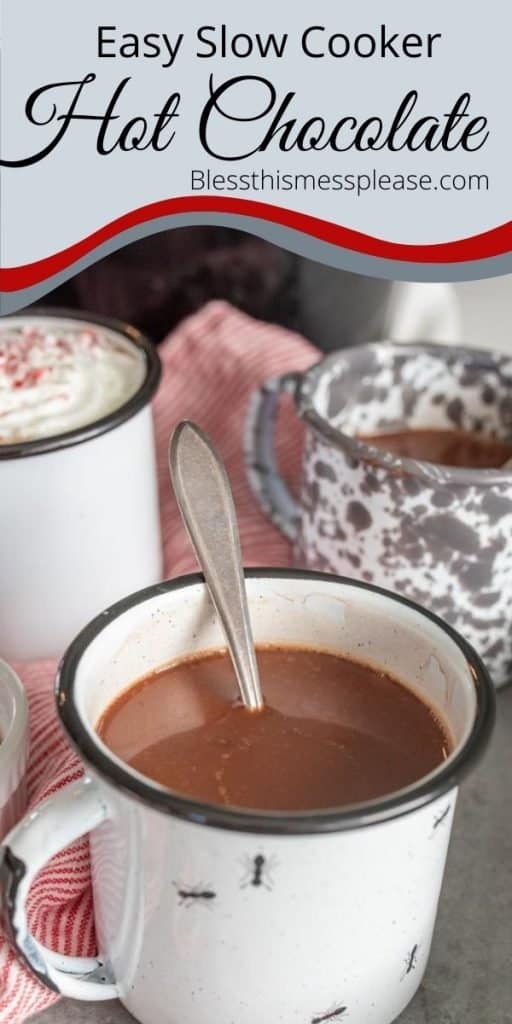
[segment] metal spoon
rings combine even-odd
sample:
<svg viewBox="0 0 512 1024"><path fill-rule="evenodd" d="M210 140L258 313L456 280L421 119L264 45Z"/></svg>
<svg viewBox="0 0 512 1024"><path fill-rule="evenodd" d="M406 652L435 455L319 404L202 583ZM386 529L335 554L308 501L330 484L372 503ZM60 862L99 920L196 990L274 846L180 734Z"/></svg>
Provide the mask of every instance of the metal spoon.
<svg viewBox="0 0 512 1024"><path fill-rule="evenodd" d="M178 505L223 628L244 704L251 712L263 708L263 701L249 615L234 501L225 467L211 441L197 425L184 420L176 428L169 444L169 470Z"/></svg>

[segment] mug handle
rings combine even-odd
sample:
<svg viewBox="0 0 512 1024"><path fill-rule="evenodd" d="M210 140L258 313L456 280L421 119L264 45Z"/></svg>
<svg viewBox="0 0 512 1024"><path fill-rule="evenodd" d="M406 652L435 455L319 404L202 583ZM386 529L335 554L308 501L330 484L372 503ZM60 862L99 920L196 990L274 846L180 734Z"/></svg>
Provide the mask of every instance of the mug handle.
<svg viewBox="0 0 512 1024"><path fill-rule="evenodd" d="M247 476L253 492L264 512L289 540L294 541L298 535L300 519L300 506L290 492L279 472L276 462L274 447L274 434L280 395L286 392L294 397L302 374L290 372L280 377L267 380L251 397L246 425L244 452Z"/></svg>
<svg viewBox="0 0 512 1024"><path fill-rule="evenodd" d="M94 1001L118 998L119 994L110 965L101 956L90 958L77 958L58 954L49 950L36 940L29 930L26 915L26 902L33 879L50 859L77 839L107 820L109 812L93 781L85 777L42 803L36 810L30 813L8 834L0 848L0 905L2 912L2 921L9 939L22 959L45 986L65 997L89 1001Z"/></svg>

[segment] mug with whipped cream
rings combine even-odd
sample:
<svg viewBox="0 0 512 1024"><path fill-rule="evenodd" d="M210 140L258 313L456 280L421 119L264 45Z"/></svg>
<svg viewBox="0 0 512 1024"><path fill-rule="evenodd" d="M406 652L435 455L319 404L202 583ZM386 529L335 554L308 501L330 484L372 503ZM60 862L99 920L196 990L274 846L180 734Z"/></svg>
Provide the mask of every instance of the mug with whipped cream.
<svg viewBox="0 0 512 1024"><path fill-rule="evenodd" d="M0 318L0 472L3 486L0 510L0 650L12 659L60 655L77 629L97 611L130 589L146 586L160 579L162 563L151 401L160 379L160 362L154 347L133 327L76 313L37 311Z"/></svg>

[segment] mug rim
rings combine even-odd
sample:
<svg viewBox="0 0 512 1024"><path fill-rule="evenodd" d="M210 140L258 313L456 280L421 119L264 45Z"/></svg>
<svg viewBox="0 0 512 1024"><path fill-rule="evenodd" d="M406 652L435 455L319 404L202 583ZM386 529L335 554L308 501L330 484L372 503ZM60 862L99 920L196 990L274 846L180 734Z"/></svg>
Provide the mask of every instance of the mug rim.
<svg viewBox="0 0 512 1024"><path fill-rule="evenodd" d="M6 734L0 741L0 776L6 766L16 758L20 749L26 743L28 728L28 701L26 692L20 679L16 672L4 659L0 658L0 674L2 683L6 688L13 701L13 713Z"/></svg>
<svg viewBox="0 0 512 1024"><path fill-rule="evenodd" d="M488 671L473 647L447 623L409 599L366 582L317 571L270 568L253 568L243 570L247 579L280 579L313 580L365 590L407 607L442 629L457 646L468 664L475 688L476 708L472 729L458 751L431 773L406 788L372 801L316 811L284 812L254 811L211 804L182 796L131 770L118 759L114 760L95 741L83 723L75 702L74 682L81 658L103 629L129 609L159 595L206 583L203 574L197 573L183 576L145 588L115 603L85 626L68 648L58 668L55 684L57 712L71 742L83 762L101 776L104 781L153 809L196 824L236 831L272 835L311 835L351 830L388 821L419 809L453 789L481 755L486 746L494 725L495 703L494 689Z"/></svg>
<svg viewBox="0 0 512 1024"><path fill-rule="evenodd" d="M397 349L438 353L442 351L455 354L470 355L482 360L494 360L507 358L506 353L491 349L483 349L456 344L430 341L401 341L383 338L379 340L337 350L324 356L304 372L296 375L297 380L295 394L292 393L299 416L312 430L349 456L359 461L369 461L389 471L399 471L419 478L428 486L452 485L459 486L478 486L508 483L512 480L512 469L453 467L418 459L414 459L389 452L350 435L335 427L315 409L312 398L328 362L335 361L336 357L359 353L364 349L377 349L383 346L389 346Z"/></svg>
<svg viewBox="0 0 512 1024"><path fill-rule="evenodd" d="M83 426L48 437L44 437L8 444L0 444L0 460L16 459L58 451L93 439L119 426L131 418L150 402L156 391L160 381L162 370L160 358L155 346L148 337L137 328L123 321L89 312L61 307L31 307L0 317L0 328L5 320L41 319L46 320L76 321L105 328L122 336L142 352L145 358L145 370L144 379L135 392L127 401L109 413Z"/></svg>

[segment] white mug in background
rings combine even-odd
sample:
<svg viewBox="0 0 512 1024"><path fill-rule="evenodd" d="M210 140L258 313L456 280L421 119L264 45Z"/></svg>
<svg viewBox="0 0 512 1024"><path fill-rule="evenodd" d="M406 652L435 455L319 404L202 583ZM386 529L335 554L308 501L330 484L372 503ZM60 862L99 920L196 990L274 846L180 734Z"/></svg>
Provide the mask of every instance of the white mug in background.
<svg viewBox="0 0 512 1024"><path fill-rule="evenodd" d="M200 575L163 583L125 599L95 619L73 642L62 662L57 683L57 707L62 724L86 767L85 778L44 803L6 838L0 871L5 923L14 945L43 983L66 996L90 1001L117 997L142 1024L208 1024L212 1022L314 1024L331 1019L341 1024L390 1024L416 993L428 960L459 780L473 764L491 732L494 705L491 682L478 656L450 627L406 600L366 584L319 573L260 569L246 572L249 603L256 642L302 644L363 659L402 679L441 713L454 735L454 749L446 761L417 783L381 799L340 809L287 813L254 812L203 804L172 792L140 775L111 753L94 730L101 714L128 684L170 660L223 646L222 631ZM30 886L37 873L54 854L90 830L96 926L100 955L85 961L59 956L40 946L28 931L25 906Z"/></svg>
<svg viewBox="0 0 512 1024"><path fill-rule="evenodd" d="M4 661L0 659L0 841L26 810L26 771L28 752L28 705L25 691L17 675Z"/></svg>
<svg viewBox="0 0 512 1024"><path fill-rule="evenodd" d="M59 435L13 444L0 444L0 651L12 660L60 655L77 631L99 610L129 592L161 579L162 559L151 400L160 380L160 360L152 344L133 327L85 314L40 310L0 319L0 326L38 326L46 330L82 327L104 331L118 342L134 346L143 353L146 369L141 385L131 398L111 413L83 427Z"/></svg>

